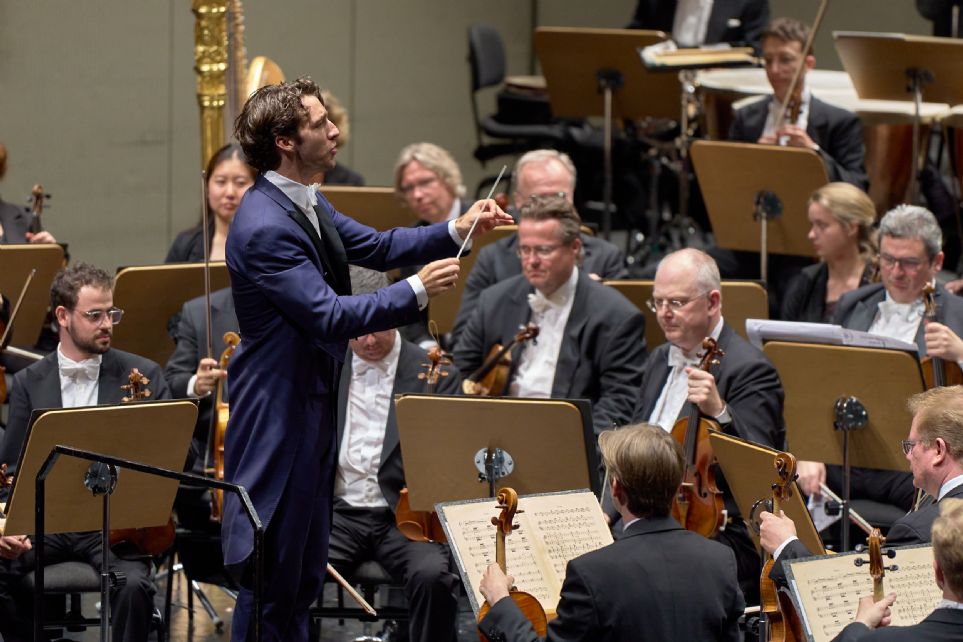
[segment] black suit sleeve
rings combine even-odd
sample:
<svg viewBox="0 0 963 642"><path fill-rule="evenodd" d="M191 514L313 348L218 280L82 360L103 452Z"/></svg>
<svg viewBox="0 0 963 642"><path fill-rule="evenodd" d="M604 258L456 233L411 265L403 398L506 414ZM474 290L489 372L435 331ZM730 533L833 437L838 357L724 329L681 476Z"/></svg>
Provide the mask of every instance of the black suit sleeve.
<svg viewBox="0 0 963 642"><path fill-rule="evenodd" d="M158 400L168 400L173 398L170 388L163 374L161 367L152 361L148 361L143 373L150 381L149 388L152 392L151 399Z"/></svg>
<svg viewBox="0 0 963 642"><path fill-rule="evenodd" d="M485 334L485 322L483 317L484 307L478 306L474 310L460 335L453 353L454 363L460 371L462 377L466 378L481 366L486 355Z"/></svg>
<svg viewBox="0 0 963 642"><path fill-rule="evenodd" d="M757 359L740 365L737 372L732 375L737 384L729 387L722 395L733 421L726 427L726 431L753 442L780 449L784 446L783 405L784 391L775 368L760 354Z"/></svg>
<svg viewBox="0 0 963 642"><path fill-rule="evenodd" d="M598 370L600 396L592 408L593 421L597 433L615 425L623 425L632 420L634 407L643 376L647 353L645 341L644 318L643 314L633 314L627 318L610 334L607 345L600 347L600 362Z"/></svg>
<svg viewBox="0 0 963 642"><path fill-rule="evenodd" d="M182 398L192 396L193 392L186 389L191 378L195 373L201 357L201 339L198 335L200 326L195 323L190 308L186 305L182 308L180 321L178 325L176 348L166 365L164 374L167 381L175 398Z"/></svg>
<svg viewBox="0 0 963 642"><path fill-rule="evenodd" d="M769 576L771 580L781 587L788 587L788 580L785 569L784 562L797 559L811 556L812 554L800 540L796 539L789 543L775 560Z"/></svg>
<svg viewBox="0 0 963 642"><path fill-rule="evenodd" d="M460 306L452 333L456 345L465 328L469 322L478 304L478 300L483 290L496 283L494 264L498 248L496 243L485 247L480 250L475 263L471 270L465 283Z"/></svg>
<svg viewBox="0 0 963 642"><path fill-rule="evenodd" d="M808 306L811 289L811 281L805 273L799 273L791 281L783 298L780 313L780 319L790 321L810 321L813 319L804 319L805 313Z"/></svg>
<svg viewBox="0 0 963 642"><path fill-rule="evenodd" d="M865 191L869 186L869 181L865 167L865 150L863 142L862 127L858 117L854 113L838 110L843 116L831 125L826 145L819 153L825 163L830 181L840 181L852 184Z"/></svg>
<svg viewBox="0 0 963 642"><path fill-rule="evenodd" d="M3 436L2 447L0 447L0 463L8 463L7 474L15 474L19 456L23 445L32 408L27 389L23 382L23 376L14 376L8 397L9 405L8 421Z"/></svg>
<svg viewBox="0 0 963 642"><path fill-rule="evenodd" d="M924 533L919 530L919 526L932 528L932 520L924 525L915 523L906 517L895 521L886 536L886 546L904 546L920 544L930 541L931 537L931 532Z"/></svg>
<svg viewBox="0 0 963 642"><path fill-rule="evenodd" d="M855 642L862 639L872 632L865 624L854 622L844 628L831 642Z"/></svg>

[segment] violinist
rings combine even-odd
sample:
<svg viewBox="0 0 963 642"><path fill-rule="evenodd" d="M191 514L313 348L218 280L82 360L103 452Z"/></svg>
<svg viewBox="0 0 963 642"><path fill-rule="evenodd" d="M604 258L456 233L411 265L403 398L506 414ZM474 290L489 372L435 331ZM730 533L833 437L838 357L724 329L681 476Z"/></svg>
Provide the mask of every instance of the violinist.
<svg viewBox="0 0 963 642"><path fill-rule="evenodd" d="M963 363L963 299L949 293L935 280L943 262L941 230L933 215L923 207L903 205L893 209L881 219L879 229L880 264L879 269L881 283L869 285L843 295L837 305L834 322L846 328L868 332L916 344L920 355L937 357L949 362ZM915 493L909 473L852 468L851 497L894 505L905 511L910 509ZM842 471L840 466L826 466L821 463L800 461L798 467L800 489L805 493L819 495L819 484L824 482L838 494L842 488ZM935 284L936 321L924 320L923 287Z"/></svg>
<svg viewBox="0 0 963 642"><path fill-rule="evenodd" d="M865 152L860 121L855 114L824 102L814 97L805 82L806 72L814 67L816 60L811 50L804 53L810 30L805 24L790 18L777 18L770 23L762 34L762 48L767 78L773 90L773 95L749 105L737 111L729 133L729 140L770 144L781 144L815 150L823 160L830 180L849 182L864 190L869 186L865 166ZM802 70L800 79L788 106L784 101L795 73L801 65ZM795 119L783 117L787 111L799 112ZM783 123L777 132L776 125Z"/></svg>
<svg viewBox="0 0 963 642"><path fill-rule="evenodd" d="M48 244L57 242L53 235L48 231L30 232L31 216L29 208L14 205L0 199L0 244L18 244L29 243ZM0 181L6 173L8 156L7 148L0 142Z"/></svg>
<svg viewBox="0 0 963 642"><path fill-rule="evenodd" d="M580 218L570 201L560 196L532 196L520 211L517 250L523 273L500 282L481 292L474 313L460 336L454 352L455 362L465 377L477 371L495 345L507 346L521 327L533 321L539 328L538 337L513 350L505 395L540 398L586 398L592 401L593 423L598 431L629 422L645 361L644 319L639 310L617 291L590 278L577 264L581 249Z"/></svg>
<svg viewBox="0 0 963 642"><path fill-rule="evenodd" d="M693 249L682 249L663 258L657 269L652 298L648 303L665 335L666 343L655 349L647 362L634 420L650 422L670 432L679 417L686 417L691 404L696 404L702 416L717 421L724 431L766 446L781 448L785 438L783 415L784 391L775 368L761 352L741 337L724 321L720 277L714 261L706 253ZM735 550L743 592L751 603L758 592L759 558L720 471L716 473L717 484L723 493L729 520L717 538ZM724 354L718 365L705 372L697 367L705 337L713 337Z"/></svg>
<svg viewBox="0 0 963 642"><path fill-rule="evenodd" d="M350 120L347 110L336 96L329 90L323 88L322 93L323 101L328 109L329 117L340 132L337 142L339 151L345 147L350 139ZM334 185L365 186L364 176L337 160L334 168L328 171L321 172L315 179L319 184Z"/></svg>
<svg viewBox="0 0 963 642"><path fill-rule="evenodd" d="M410 608L409 633L411 642L429 642L455 639L459 581L446 543L411 541L397 528L394 510L405 482L403 465L394 408L394 395L409 392L424 392L425 384L419 377L428 361L426 351L402 338L396 329L367 333L351 340L338 391L338 437L339 451L334 490L334 515L329 543L329 561L337 568L352 568L362 561L373 560L381 564L404 590ZM357 294L373 293L387 286L387 278L381 273L350 266L352 291ZM460 384L457 372L439 378L437 393L454 395Z"/></svg>
<svg viewBox="0 0 963 642"><path fill-rule="evenodd" d="M60 343L54 352L16 374L11 388L9 420L0 451L0 461L9 463L8 472L13 474L25 441L32 410L40 408L67 408L120 402L131 368L135 367L147 376L152 399L171 398L159 365L142 357L111 348L112 327L122 319L123 311L113 306L112 278L108 273L91 265L80 263L60 272L51 286L51 304L59 327ZM111 590L112 639L128 642L140 642L148 639L155 589L150 578L151 560L130 549L128 544L119 544L110 551L109 569L126 573L126 584ZM32 593L21 594L20 579L34 568L31 540L12 536L0 537L0 633L7 642L32 640ZM99 532L45 535L45 565L74 560L86 562L98 568L101 562L101 536Z"/></svg>
<svg viewBox="0 0 963 642"><path fill-rule="evenodd" d="M738 624L745 603L736 579L736 565L732 550L682 528L670 515L670 507L683 476L684 462L679 444L659 427L641 424L601 433L599 445L615 505L621 514L624 530L614 543L568 562L556 618L549 623L546 640L564 642L619 642L629 640L741 640ZM492 564L484 575L479 588L492 609L478 625L488 639L510 642L537 640L534 630L511 599L505 599L514 580Z"/></svg>
<svg viewBox="0 0 963 642"><path fill-rule="evenodd" d="M942 592L942 599L936 607L925 619L914 625L890 628L891 607L899 598L898 593L891 593L876 603L872 595L861 598L857 610L855 621L834 638L832 642L950 642L960 639L963 626L963 541L959 534L963 531L963 500L946 501L932 527L935 580Z"/></svg>
<svg viewBox="0 0 963 642"><path fill-rule="evenodd" d="M963 499L963 386L932 388L910 398L906 404L913 418L907 439L900 443L912 470L913 485L926 492L927 496L917 509L906 514L894 522L887 533L886 543L890 546L905 546L929 543L934 522L940 511L940 505L946 500ZM782 561L812 555L796 536L795 526L789 517L761 512L760 543L776 560L770 578L785 586L786 578Z"/></svg>

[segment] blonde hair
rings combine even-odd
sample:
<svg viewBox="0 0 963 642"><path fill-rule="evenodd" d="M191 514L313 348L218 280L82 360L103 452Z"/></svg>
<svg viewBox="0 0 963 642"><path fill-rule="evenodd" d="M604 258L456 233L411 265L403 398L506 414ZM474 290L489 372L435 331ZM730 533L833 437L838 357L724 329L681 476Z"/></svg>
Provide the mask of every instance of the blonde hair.
<svg viewBox="0 0 963 642"><path fill-rule="evenodd" d="M684 474L684 460L680 446L669 433L657 426L642 423L604 432L599 436L599 446L605 468L609 476L619 481L625 491L627 507L632 514L638 517L667 516Z"/></svg>
<svg viewBox="0 0 963 642"><path fill-rule="evenodd" d="M338 98L329 89L322 89L321 92L322 101L326 108L329 119L333 122L340 132L335 144L339 149L346 145L350 138L350 122L347 111Z"/></svg>
<svg viewBox="0 0 963 642"><path fill-rule="evenodd" d="M857 241L860 255L865 261L874 258L878 252L878 240L874 225L877 216L874 203L866 193L855 186L845 182L833 182L815 190L809 198L808 205L817 204L829 211L837 221L844 225L854 225L857 229Z"/></svg>
<svg viewBox="0 0 963 642"><path fill-rule="evenodd" d="M963 500L959 499L947 498L940 502L940 515L934 522L932 528L932 540L934 557L951 592L958 598L963 595L963 539L960 535L963 530Z"/></svg>
<svg viewBox="0 0 963 642"><path fill-rule="evenodd" d="M410 144L401 150L394 168L394 186L397 194L401 194L401 179L405 166L412 161L416 161L437 175L449 192L459 198L464 197L466 192L459 166L449 152L437 145L426 142Z"/></svg>
<svg viewBox="0 0 963 642"><path fill-rule="evenodd" d="M936 387L910 397L907 403L908 410L918 419L917 427L920 440L927 443L932 443L937 439L942 439L946 445L948 455L958 462L963 463L963 385Z"/></svg>

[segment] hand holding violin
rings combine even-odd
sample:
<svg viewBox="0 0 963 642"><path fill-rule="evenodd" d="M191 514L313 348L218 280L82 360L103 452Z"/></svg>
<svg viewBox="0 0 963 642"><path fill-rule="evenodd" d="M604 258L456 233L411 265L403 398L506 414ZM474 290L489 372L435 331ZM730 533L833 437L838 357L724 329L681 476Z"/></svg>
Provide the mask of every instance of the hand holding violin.
<svg viewBox="0 0 963 642"><path fill-rule="evenodd" d="M963 341L949 327L934 321L926 321L924 337L928 356L937 357L950 361L963 361Z"/></svg>
<svg viewBox="0 0 963 642"><path fill-rule="evenodd" d="M491 564L485 572L479 586L479 590L485 598L489 605L493 606L498 601L509 596L510 590L514 583L514 578L508 575L496 564Z"/></svg>
<svg viewBox="0 0 963 642"><path fill-rule="evenodd" d="M872 629L885 626L889 626L892 617L891 608L896 599L896 593L890 593L877 603L872 595L868 595L861 598L858 605L855 621L863 624Z"/></svg>
<svg viewBox="0 0 963 642"><path fill-rule="evenodd" d="M804 128L802 128L796 125L787 123L776 133L775 140L786 140L786 146L797 147L814 150L818 150L818 145L813 141Z"/></svg>
<svg viewBox="0 0 963 642"><path fill-rule="evenodd" d="M480 236L501 225L510 225L515 223L514 219L502 210L493 199L483 199L475 202L467 212L455 220L456 229L462 240L466 239L477 217L478 221L471 236Z"/></svg>
<svg viewBox="0 0 963 642"><path fill-rule="evenodd" d="M776 549L784 542L797 534L795 526L791 518L787 517L782 510L778 516L768 511L764 511L759 514L760 526L760 543L763 549L772 556Z"/></svg>
<svg viewBox="0 0 963 642"><path fill-rule="evenodd" d="M218 368L218 362L211 358L202 358L197 368L193 392L196 396L204 396L214 391L219 380L226 379L227 371Z"/></svg>
<svg viewBox="0 0 963 642"><path fill-rule="evenodd" d="M703 414L713 418L719 416L725 408L725 403L721 398L716 387L715 378L710 372L694 367L686 367L686 373L688 377L688 400L699 407L699 409Z"/></svg>
<svg viewBox="0 0 963 642"><path fill-rule="evenodd" d="M41 231L36 233L30 232L26 232L25 237L28 243L35 244L53 244L57 243L55 238L49 231Z"/></svg>

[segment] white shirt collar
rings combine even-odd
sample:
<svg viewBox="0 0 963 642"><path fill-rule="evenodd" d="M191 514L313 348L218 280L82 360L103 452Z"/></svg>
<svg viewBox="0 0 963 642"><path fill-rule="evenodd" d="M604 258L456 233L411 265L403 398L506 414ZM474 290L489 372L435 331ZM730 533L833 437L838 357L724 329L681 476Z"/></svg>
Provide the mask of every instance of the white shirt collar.
<svg viewBox="0 0 963 642"><path fill-rule="evenodd" d="M550 295L546 296L536 289L536 294L546 299L555 306L562 307L573 297L577 286L579 270L577 266L573 268L572 273L566 282L565 282Z"/></svg>
<svg viewBox="0 0 963 642"><path fill-rule="evenodd" d="M62 351L62 345L59 342L57 348L58 369L65 365L74 366L100 366L102 361L102 354L97 354L90 358L79 361L75 361L65 355Z"/></svg>
<svg viewBox="0 0 963 642"><path fill-rule="evenodd" d="M304 211L312 211L314 206L317 205L317 192L320 186L317 183L307 186L279 174L272 169L264 173L264 177L282 191L293 203Z"/></svg>
<svg viewBox="0 0 963 642"><path fill-rule="evenodd" d="M948 480L942 484L939 491L938 500L943 498L951 491L959 486L963 485L963 475L960 475Z"/></svg>

